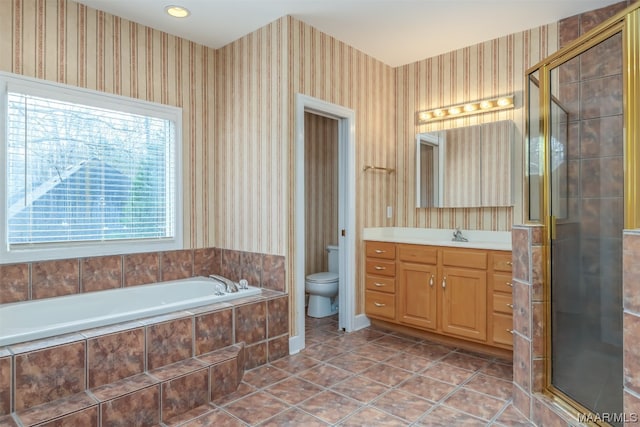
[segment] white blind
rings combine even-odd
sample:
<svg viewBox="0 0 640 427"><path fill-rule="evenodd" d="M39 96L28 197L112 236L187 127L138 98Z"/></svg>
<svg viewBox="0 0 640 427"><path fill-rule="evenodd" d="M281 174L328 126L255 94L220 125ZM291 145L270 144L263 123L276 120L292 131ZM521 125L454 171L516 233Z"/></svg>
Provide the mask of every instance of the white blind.
<svg viewBox="0 0 640 427"><path fill-rule="evenodd" d="M103 241L125 239L155 239L172 238L175 234L175 124L168 119L113 110L27 94L9 90L7 97L7 142L6 151L8 244L12 247L42 243Z"/></svg>

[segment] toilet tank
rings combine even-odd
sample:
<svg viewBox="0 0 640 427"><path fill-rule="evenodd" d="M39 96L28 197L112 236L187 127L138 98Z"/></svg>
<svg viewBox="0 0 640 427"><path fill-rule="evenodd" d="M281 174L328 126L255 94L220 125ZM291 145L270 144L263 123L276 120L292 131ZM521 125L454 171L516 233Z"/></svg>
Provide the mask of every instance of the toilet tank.
<svg viewBox="0 0 640 427"><path fill-rule="evenodd" d="M330 272L339 273L339 247L336 245L328 245L326 249L328 253L328 271Z"/></svg>

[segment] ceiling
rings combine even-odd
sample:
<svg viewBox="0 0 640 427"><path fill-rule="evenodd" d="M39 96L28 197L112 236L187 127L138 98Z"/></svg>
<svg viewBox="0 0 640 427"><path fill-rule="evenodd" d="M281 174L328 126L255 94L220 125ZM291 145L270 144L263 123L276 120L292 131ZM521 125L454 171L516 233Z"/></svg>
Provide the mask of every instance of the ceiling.
<svg viewBox="0 0 640 427"><path fill-rule="evenodd" d="M342 41L391 66L400 66L502 36L558 21L563 18L612 4L620 0L163 0L78 0L82 4L215 48L219 48L285 15L290 15ZM183 19L172 18L164 12L164 6L178 4L190 10L192 15Z"/></svg>

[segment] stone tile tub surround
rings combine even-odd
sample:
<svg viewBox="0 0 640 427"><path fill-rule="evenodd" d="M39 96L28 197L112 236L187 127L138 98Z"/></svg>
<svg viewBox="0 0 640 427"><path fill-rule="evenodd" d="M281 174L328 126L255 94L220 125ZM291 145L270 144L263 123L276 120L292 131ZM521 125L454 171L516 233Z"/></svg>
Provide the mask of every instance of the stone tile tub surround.
<svg viewBox="0 0 640 427"><path fill-rule="evenodd" d="M129 254L97 257L65 259L12 264L0 264L0 304L132 286L213 274L221 274L236 281L244 277L253 286L285 292L285 260L283 256L238 251L216 248L205 248L173 251Z"/></svg>
<svg viewBox="0 0 640 427"><path fill-rule="evenodd" d="M112 398L108 391L114 383L129 382L126 386L138 390L126 398L146 402L145 411L160 411L159 396L162 396L164 420L179 413L182 403L176 403L176 390L188 389L201 390L188 399L199 401L226 393L246 369L250 369L278 359L288 354L288 302L288 296L280 292L263 289L262 295L230 301L127 323L0 348L0 417L15 412L19 415L41 419L52 419L56 417L39 409L39 405L58 399L83 400L72 404L90 413L92 407L100 406L103 421L108 417L122 416L121 412L130 405L123 401L124 397ZM243 347L241 361L231 367L231 362L222 364L206 375L204 370L212 353L233 345ZM186 366L189 376L181 374L171 381L161 374L166 366L175 366L176 362ZM208 374L212 376L211 388L204 397L201 387L190 384L202 385ZM83 392L87 389L92 390L88 397Z"/></svg>

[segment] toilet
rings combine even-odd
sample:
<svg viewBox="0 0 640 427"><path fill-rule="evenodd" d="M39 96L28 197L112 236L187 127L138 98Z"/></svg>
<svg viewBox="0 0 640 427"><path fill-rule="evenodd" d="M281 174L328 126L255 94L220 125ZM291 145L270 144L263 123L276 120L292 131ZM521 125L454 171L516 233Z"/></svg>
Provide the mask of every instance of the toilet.
<svg viewBox="0 0 640 427"><path fill-rule="evenodd" d="M316 273L306 276L305 283L305 291L309 294L308 309L307 313L309 317L320 318L335 315L338 311L339 265L338 246L332 245L328 245L326 249L328 256L328 272L322 272Z"/></svg>

